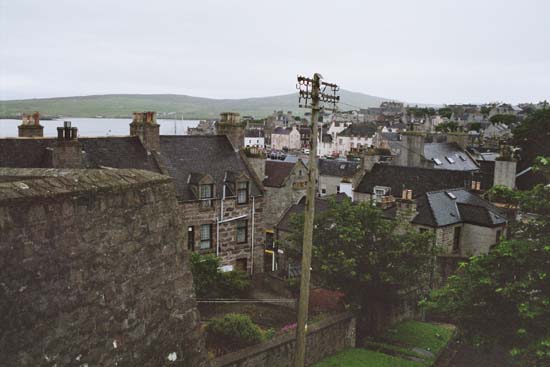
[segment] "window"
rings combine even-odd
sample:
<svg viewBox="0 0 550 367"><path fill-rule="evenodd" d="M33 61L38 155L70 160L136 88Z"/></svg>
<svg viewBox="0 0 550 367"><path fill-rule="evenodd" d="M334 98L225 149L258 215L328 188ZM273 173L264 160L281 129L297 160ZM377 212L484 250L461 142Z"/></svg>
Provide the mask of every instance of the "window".
<svg viewBox="0 0 550 367"><path fill-rule="evenodd" d="M188 229L188 250L193 251L195 250L195 237L194 239L195 234L194 230L194 226L189 226Z"/></svg>
<svg viewBox="0 0 550 367"><path fill-rule="evenodd" d="M340 193L340 186L338 185L337 184L336 189L337 193Z"/></svg>
<svg viewBox="0 0 550 367"><path fill-rule="evenodd" d="M212 225L210 224L202 224L201 227L200 248L203 249L207 249L211 248L212 242Z"/></svg>
<svg viewBox="0 0 550 367"><path fill-rule="evenodd" d="M199 198L201 201L201 207L210 207L212 206L213 190L214 185L212 184L204 184L199 186L200 190L199 194Z"/></svg>
<svg viewBox="0 0 550 367"><path fill-rule="evenodd" d="M454 229L453 248L452 252L456 254L456 253L460 253L460 243L461 227L455 227Z"/></svg>
<svg viewBox="0 0 550 367"><path fill-rule="evenodd" d="M455 162L456 161L452 158L447 156L445 157L447 161L451 164L454 164Z"/></svg>
<svg viewBox="0 0 550 367"><path fill-rule="evenodd" d="M419 228L419 233L424 233L428 232L428 229L426 228Z"/></svg>
<svg viewBox="0 0 550 367"><path fill-rule="evenodd" d="M236 224L237 228L237 243L245 243L247 242L248 228L248 221L246 220L238 220Z"/></svg>
<svg viewBox="0 0 550 367"><path fill-rule="evenodd" d="M248 202L248 182L239 182L237 185L237 203L240 204L244 204Z"/></svg>

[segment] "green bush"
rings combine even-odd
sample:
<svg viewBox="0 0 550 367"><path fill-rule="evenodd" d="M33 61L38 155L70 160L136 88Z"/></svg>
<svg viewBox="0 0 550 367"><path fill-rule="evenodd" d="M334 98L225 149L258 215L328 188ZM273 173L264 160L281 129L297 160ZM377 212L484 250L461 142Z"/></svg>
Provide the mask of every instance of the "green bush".
<svg viewBox="0 0 550 367"><path fill-rule="evenodd" d="M226 350L233 350L253 345L265 340L265 335L261 328L252 321L248 315L231 313L223 316L223 317L214 319L209 322L206 327L207 337L210 344L216 345Z"/></svg>
<svg viewBox="0 0 550 367"><path fill-rule="evenodd" d="M199 297L218 298L237 298L242 296L248 292L251 284L249 276L244 272L240 271L222 272L219 270L220 264L219 258L212 254L204 255L197 253L192 253L191 258L191 268L193 275L196 295Z"/></svg>
<svg viewBox="0 0 550 367"><path fill-rule="evenodd" d="M227 297L241 296L247 293L248 290L250 289L251 283L250 279L247 273L241 271L233 270L235 271L221 273L221 280L219 285L221 294Z"/></svg>

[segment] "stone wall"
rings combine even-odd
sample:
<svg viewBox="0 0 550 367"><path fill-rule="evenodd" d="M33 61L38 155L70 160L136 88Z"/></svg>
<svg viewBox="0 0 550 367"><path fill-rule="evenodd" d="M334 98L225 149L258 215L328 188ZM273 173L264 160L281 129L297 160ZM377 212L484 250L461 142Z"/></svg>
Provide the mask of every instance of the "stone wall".
<svg viewBox="0 0 550 367"><path fill-rule="evenodd" d="M0 336L1 365L9 366L207 366L206 355L186 252L182 247L183 238L173 183L170 178L149 172L133 170L0 169L0 176L8 177L11 182L0 183Z"/></svg>
<svg viewBox="0 0 550 367"><path fill-rule="evenodd" d="M306 344L306 367L313 364L344 349L355 347L356 331L356 321L352 314L345 313L330 317L320 322L309 326ZM284 335L277 337L267 342L237 351L212 360L212 367L289 367L293 366L295 342L295 332L290 332Z"/></svg>
<svg viewBox="0 0 550 367"><path fill-rule="evenodd" d="M497 232L500 231L502 236L505 232L503 227L484 227L471 224L465 224L462 230L462 246L461 251L464 256L469 256L485 254L489 252L491 246L495 245L497 241Z"/></svg>

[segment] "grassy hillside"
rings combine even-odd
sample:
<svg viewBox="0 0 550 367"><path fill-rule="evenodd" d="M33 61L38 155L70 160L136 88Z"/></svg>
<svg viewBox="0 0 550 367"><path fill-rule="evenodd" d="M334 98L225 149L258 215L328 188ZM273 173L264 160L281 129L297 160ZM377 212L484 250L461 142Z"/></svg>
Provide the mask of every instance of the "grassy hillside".
<svg viewBox="0 0 550 367"><path fill-rule="evenodd" d="M258 117L264 117L277 110L293 111L300 114L306 112L298 107L298 98L296 93L285 95L256 98L238 99L213 99L171 94L159 95L118 94L20 100L0 101L0 116L14 116L23 112L40 111L42 115L85 117L101 116L106 117L129 117L133 111L142 111L149 110L156 111L160 114L177 112L178 117L182 116L187 119L216 118L221 112L230 111L238 112L242 115L250 115ZM370 107L377 106L386 99L359 93L344 90L340 91L341 101L347 104L362 107ZM343 104L339 107L343 110L351 109L348 105Z"/></svg>

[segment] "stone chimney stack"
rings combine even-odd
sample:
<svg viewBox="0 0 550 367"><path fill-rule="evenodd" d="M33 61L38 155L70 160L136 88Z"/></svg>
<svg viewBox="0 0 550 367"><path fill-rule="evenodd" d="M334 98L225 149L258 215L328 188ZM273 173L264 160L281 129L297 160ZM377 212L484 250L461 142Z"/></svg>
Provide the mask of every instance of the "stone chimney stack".
<svg viewBox="0 0 550 367"><path fill-rule="evenodd" d="M32 115L28 114L22 114L22 123L18 127L18 137L43 137L43 126L40 125L40 116L39 112L34 112Z"/></svg>
<svg viewBox="0 0 550 367"><path fill-rule="evenodd" d="M239 113L229 112L225 112L220 115L221 117L220 121L216 123L216 135L226 135L233 147L236 152L243 148L244 144L245 131L246 123L241 122Z"/></svg>
<svg viewBox="0 0 550 367"><path fill-rule="evenodd" d="M412 190L403 190L401 198L396 200L396 220L401 224L407 224L411 222L418 213L417 210L416 201L412 198L412 194L413 194Z"/></svg>
<svg viewBox="0 0 550 367"><path fill-rule="evenodd" d="M422 163L424 152L425 134L417 131L406 131L402 133L402 139L401 143L400 152L398 156L396 157L395 164L401 166L418 167L422 166Z"/></svg>
<svg viewBox="0 0 550 367"><path fill-rule="evenodd" d="M516 175L517 163L512 156L512 152L510 146L506 145L501 145L501 151L500 156L495 160L494 179L494 185L500 185L505 186L511 189L516 189Z"/></svg>
<svg viewBox="0 0 550 367"><path fill-rule="evenodd" d="M466 150L467 147L469 142L469 136L467 133L461 132L449 132L447 135L447 142L451 143L455 143L461 147L461 149Z"/></svg>
<svg viewBox="0 0 550 367"><path fill-rule="evenodd" d="M130 124L130 136L138 136L143 145L147 151L160 151L160 136L159 129L160 127L156 120L156 112L150 111L144 112L133 112L133 120Z"/></svg>
<svg viewBox="0 0 550 367"><path fill-rule="evenodd" d="M82 168L82 148L80 143L77 138L78 130L76 127L72 127L70 121L65 121L63 127L58 127L57 130L58 135L56 141L53 146L52 153L52 168Z"/></svg>

